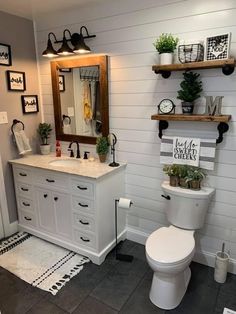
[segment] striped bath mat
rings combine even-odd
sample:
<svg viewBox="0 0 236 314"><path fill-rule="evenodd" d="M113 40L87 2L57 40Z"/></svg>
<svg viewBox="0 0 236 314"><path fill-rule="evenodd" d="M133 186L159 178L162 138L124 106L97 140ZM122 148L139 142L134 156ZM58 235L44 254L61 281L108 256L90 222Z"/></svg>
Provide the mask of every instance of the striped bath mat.
<svg viewBox="0 0 236 314"><path fill-rule="evenodd" d="M21 232L2 242L0 246L0 266L6 269L18 277L32 285L55 295L69 280L80 272L83 268L83 264L89 262L88 258L33 236L27 233Z"/></svg>

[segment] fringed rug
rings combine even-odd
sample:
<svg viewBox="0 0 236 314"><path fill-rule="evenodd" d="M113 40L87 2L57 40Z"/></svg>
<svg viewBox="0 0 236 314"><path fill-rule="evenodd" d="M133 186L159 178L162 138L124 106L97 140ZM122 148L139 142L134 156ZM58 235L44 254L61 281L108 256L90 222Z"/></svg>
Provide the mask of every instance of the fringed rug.
<svg viewBox="0 0 236 314"><path fill-rule="evenodd" d="M89 262L88 258L43 240L24 232L20 232L5 241L2 242L0 246L0 266L6 269L18 277L32 285L55 295L69 280L80 272L83 268L83 264Z"/></svg>

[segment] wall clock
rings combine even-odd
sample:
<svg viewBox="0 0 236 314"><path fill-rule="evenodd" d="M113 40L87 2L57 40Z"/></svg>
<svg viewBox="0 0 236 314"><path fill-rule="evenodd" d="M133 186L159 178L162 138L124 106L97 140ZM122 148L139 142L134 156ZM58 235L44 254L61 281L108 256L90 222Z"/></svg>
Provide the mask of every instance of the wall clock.
<svg viewBox="0 0 236 314"><path fill-rule="evenodd" d="M158 113L161 114L172 114L170 113L174 114L175 112L175 107L176 107L172 100L168 99L164 99L159 103L158 108Z"/></svg>

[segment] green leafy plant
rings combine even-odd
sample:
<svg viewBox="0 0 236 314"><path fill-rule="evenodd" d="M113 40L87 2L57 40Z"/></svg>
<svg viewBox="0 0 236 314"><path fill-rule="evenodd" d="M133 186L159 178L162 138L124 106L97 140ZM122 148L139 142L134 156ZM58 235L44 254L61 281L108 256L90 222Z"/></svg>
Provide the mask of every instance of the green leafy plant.
<svg viewBox="0 0 236 314"><path fill-rule="evenodd" d="M195 167L190 167L187 172L186 181L186 182L197 181L202 181L206 176L206 175L201 168Z"/></svg>
<svg viewBox="0 0 236 314"><path fill-rule="evenodd" d="M177 167L179 167L178 171L178 175L180 178L184 178L183 179L187 177L189 166L187 165L180 165Z"/></svg>
<svg viewBox="0 0 236 314"><path fill-rule="evenodd" d="M160 54L163 53L173 53L177 46L179 40L178 38L174 38L172 34L162 33L156 40L153 44L156 49Z"/></svg>
<svg viewBox="0 0 236 314"><path fill-rule="evenodd" d="M96 141L96 151L98 155L106 155L108 153L109 149L109 142L107 137L98 137Z"/></svg>
<svg viewBox="0 0 236 314"><path fill-rule="evenodd" d="M165 165L163 168L164 173L165 173L169 176L179 176L179 166L175 164L171 164L173 165Z"/></svg>
<svg viewBox="0 0 236 314"><path fill-rule="evenodd" d="M46 123L40 123L38 127L38 130L37 130L42 142L42 145L48 145L48 140L50 136L49 136L52 130L51 125Z"/></svg>
<svg viewBox="0 0 236 314"><path fill-rule="evenodd" d="M184 74L183 72L184 79L180 84L181 90L178 91L178 95L177 98L182 100L186 102L192 102L198 98L200 97L200 93L202 92L202 83L199 79L199 74L191 72L185 72Z"/></svg>

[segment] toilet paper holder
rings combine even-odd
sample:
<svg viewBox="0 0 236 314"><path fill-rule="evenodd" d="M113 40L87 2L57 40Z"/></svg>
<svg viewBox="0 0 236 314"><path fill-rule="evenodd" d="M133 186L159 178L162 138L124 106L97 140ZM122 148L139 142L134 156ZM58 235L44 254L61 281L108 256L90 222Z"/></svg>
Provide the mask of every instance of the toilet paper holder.
<svg viewBox="0 0 236 314"><path fill-rule="evenodd" d="M124 200L127 201L124 199L115 199L115 237L116 243L115 250L116 260L124 261L128 262L132 262L133 258L133 256L132 255L124 254L118 252L118 247L117 230L117 217L118 205L120 200ZM129 207L133 204L132 201L126 200L129 201Z"/></svg>

